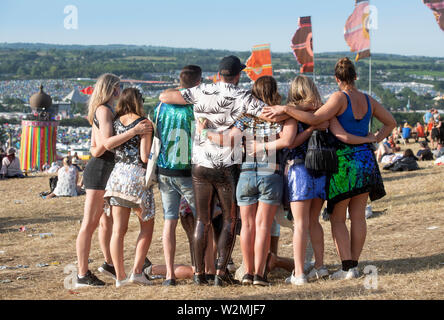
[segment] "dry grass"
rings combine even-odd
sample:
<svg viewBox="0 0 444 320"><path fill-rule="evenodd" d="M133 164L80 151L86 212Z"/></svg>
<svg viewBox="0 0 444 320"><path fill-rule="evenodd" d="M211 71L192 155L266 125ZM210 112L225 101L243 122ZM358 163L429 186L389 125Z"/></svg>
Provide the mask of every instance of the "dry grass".
<svg viewBox="0 0 444 320"><path fill-rule="evenodd" d="M344 282L332 281L315 282L298 288L282 283L288 274L282 270L276 270L269 275L274 285L268 288L237 287L219 288L194 286L190 280L182 281L177 287L167 288L160 286L161 280L156 280L156 285L151 287L124 287L119 290L115 289L113 279L101 277L107 282L106 288L77 290L73 293L64 288L64 267L76 260L75 242L82 217L84 197L43 200L38 197L38 192L48 190L48 176L40 175L21 180L0 181L1 208L0 213L0 252L0 266L28 265L29 268L0 270L0 280L13 280L7 283L0 283L0 299L73 299L77 300L128 299L180 299L277 299L281 300L324 299L444 299L444 273L444 223L442 217L444 205L444 170L430 162L420 163L421 171L401 173L382 172L388 196L372 204L377 216L368 220L368 235L360 263L361 272L365 265L376 265L378 272L378 290L367 290L364 286L364 278ZM158 192L156 190L157 212L155 230L149 256L155 264L164 264L161 237L163 218ZM332 241L329 223L321 221L325 234L325 262L332 272L340 265ZM134 245L138 232L138 223L132 216L126 242L126 267L129 272L133 258ZM176 263L189 263L188 245L183 230L179 225ZM97 231L93 237L90 270L96 270L104 261L98 245ZM282 228L279 254L291 258L291 230ZM242 263L238 238L233 255L236 265ZM44 239L32 235L49 231L55 236ZM44 267L35 266L40 263L50 263L56 261L61 264ZM19 232L20 226L25 226L27 231ZM427 229L432 226L439 227L432 230Z"/></svg>

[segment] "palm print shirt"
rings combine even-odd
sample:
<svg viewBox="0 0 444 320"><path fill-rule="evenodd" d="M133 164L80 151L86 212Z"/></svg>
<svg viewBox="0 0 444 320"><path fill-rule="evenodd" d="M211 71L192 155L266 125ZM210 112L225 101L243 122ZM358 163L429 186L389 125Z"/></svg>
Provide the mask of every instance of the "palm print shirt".
<svg viewBox="0 0 444 320"><path fill-rule="evenodd" d="M267 105L253 96L250 91L239 88L237 85L221 82L213 84L202 84L193 88L181 90L181 93L185 101L190 104L194 104L194 115L197 121L199 118L208 119L207 125L209 130L215 130L220 133L231 128L234 123L244 114L259 116L262 112L262 108ZM231 148L230 146L221 146L212 142L204 136L194 134L192 163L209 168L219 168L242 163L242 149L240 143Z"/></svg>

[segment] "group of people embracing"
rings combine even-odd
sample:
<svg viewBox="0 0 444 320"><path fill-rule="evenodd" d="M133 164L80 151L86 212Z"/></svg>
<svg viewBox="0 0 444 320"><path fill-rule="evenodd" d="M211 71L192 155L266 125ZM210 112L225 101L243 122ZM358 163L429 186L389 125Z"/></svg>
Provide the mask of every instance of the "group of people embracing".
<svg viewBox="0 0 444 320"><path fill-rule="evenodd" d="M188 237L191 259L188 273L196 285L226 286L235 284L268 286L269 260L277 227L275 214L284 207L291 212L293 227L293 270L286 282L301 286L310 280L328 277L330 273L324 264L324 233L318 217L326 200L332 235L343 267L329 276L334 279L351 279L359 276L358 262L366 237L365 209L369 198L372 202L386 195L374 152L373 143L382 141L396 127L396 120L376 100L358 90L355 85L357 75L353 63L347 58L340 59L335 66L335 77L340 89L324 105L312 78L298 75L292 83L284 106L274 77L264 76L255 81L251 90L242 89L238 85L244 65L235 55L222 58L219 67L220 81L212 84L202 83L202 69L194 65L185 66L180 74L180 87L166 90L159 96L160 102L150 119L145 118L142 93L134 87L121 90L119 78L111 74L102 75L98 80L89 103L89 119L92 126L91 159L85 169L83 178L86 191L84 217L77 240L78 271L77 286L101 286L105 284L88 269L88 259L93 233L99 225L99 242L106 261L98 271L113 276L118 287L131 283L152 284L146 275L153 271L153 266L147 257L153 234L155 209L153 186L145 186L145 176L154 134L161 140L161 146L157 164L157 178L164 216L162 241L165 261L165 285L175 285L181 271L174 261L176 246L176 227L180 219ZM338 167L333 173L306 169L305 161L309 140L314 131L327 131L334 135ZM140 233L137 239L134 265L129 276L124 271L124 239L132 210L140 221ZM235 280L227 268L239 232L243 271L240 281ZM310 270L303 270L309 236L316 262ZM376 135L369 132L370 120L374 115L383 125ZM347 209L351 220L350 233L346 225Z"/></svg>

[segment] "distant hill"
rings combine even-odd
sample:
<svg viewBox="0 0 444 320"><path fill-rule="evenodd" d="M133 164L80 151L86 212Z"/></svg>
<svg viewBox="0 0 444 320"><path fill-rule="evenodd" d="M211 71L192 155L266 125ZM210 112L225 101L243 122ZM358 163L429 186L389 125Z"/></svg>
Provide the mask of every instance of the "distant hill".
<svg viewBox="0 0 444 320"><path fill-rule="evenodd" d="M233 54L239 56L242 61L246 61L250 55L251 51L238 51L148 46L115 44L107 45L65 45L38 43L0 43L0 80L21 79L55 79L78 78L95 78L106 72L111 72L126 78L145 80L159 79L164 80L170 80L177 77L177 72L186 64L196 64L201 66L204 72L213 73L217 72L219 62L222 57ZM386 81L410 81L414 80L433 84L440 79L444 79L444 65L442 58L407 56L375 53L372 57L372 76L375 83ZM281 81L290 81L299 71L299 66L289 48L288 52L272 52L272 59L275 76ZM315 54L316 75L334 75L334 66L338 58L347 56L354 60L355 54L350 52L329 52ZM360 81L365 82L368 77L368 58L356 63ZM279 70L286 70L286 73L279 73Z"/></svg>

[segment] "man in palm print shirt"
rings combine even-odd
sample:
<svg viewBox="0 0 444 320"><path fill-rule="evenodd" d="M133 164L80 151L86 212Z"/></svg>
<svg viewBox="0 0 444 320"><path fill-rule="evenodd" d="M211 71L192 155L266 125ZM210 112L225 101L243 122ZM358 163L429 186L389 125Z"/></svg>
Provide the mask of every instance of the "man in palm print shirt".
<svg viewBox="0 0 444 320"><path fill-rule="evenodd" d="M217 145L208 140L204 130L202 134L194 136L192 160L192 175L197 217L197 221L193 240L195 268L194 283L199 284L206 283L204 272L204 257L207 240L208 231L211 225L211 214L213 193L218 196L222 210L223 218L223 224L222 231L216 237L218 247L217 274L215 278L215 286L221 286L235 283L226 269L235 241L235 228L237 213L235 195L238 173L238 164L242 164L242 149L239 141L232 146L223 146ZM208 119L208 128L220 132L227 130L244 114L261 118L262 108L267 105L254 97L251 92L238 87L241 72L245 67L236 56L229 56L222 59L219 66L221 81L214 84L201 84L195 87L178 91L170 90L163 92L160 96L160 100L165 103L176 104L193 104L195 120Z"/></svg>

